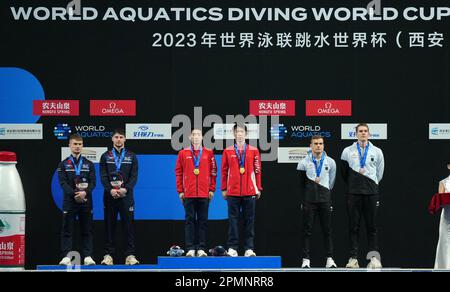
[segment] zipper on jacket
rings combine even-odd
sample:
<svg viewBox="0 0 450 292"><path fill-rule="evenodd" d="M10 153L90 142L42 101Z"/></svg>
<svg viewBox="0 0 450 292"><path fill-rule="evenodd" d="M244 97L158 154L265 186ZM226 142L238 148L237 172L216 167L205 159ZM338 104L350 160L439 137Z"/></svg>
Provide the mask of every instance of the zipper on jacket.
<svg viewBox="0 0 450 292"><path fill-rule="evenodd" d="M198 175L196 175L196 195L198 198Z"/></svg>
<svg viewBox="0 0 450 292"><path fill-rule="evenodd" d="M240 173L240 196L242 196L242 178L243 174Z"/></svg>
<svg viewBox="0 0 450 292"><path fill-rule="evenodd" d="M242 174L241 175L240 170L239 168L240 178L240 195L242 198L242 178L244 174ZM242 154L243 156L243 151ZM240 163L239 166L240 168ZM245 157L244 158L245 160ZM239 160L238 161L239 163ZM244 166L245 168L245 165Z"/></svg>

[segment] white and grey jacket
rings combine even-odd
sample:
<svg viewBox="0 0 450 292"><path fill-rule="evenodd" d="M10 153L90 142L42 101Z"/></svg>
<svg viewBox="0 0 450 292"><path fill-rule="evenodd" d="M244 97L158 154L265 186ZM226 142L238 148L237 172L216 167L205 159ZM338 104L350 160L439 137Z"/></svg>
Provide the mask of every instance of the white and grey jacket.
<svg viewBox="0 0 450 292"><path fill-rule="evenodd" d="M320 174L320 180L317 184L316 180L316 170L315 165L312 159L312 153L310 149L305 158L298 163L297 168L300 172L300 186L304 195L304 201L313 203L326 202L331 202L331 190L334 186L336 175L336 164L334 160L323 152L325 156L321 173Z"/></svg>
<svg viewBox="0 0 450 292"><path fill-rule="evenodd" d="M378 186L383 176L384 170L384 158L382 150L374 145L370 142L368 142L368 147L369 147L367 155L366 162L363 173L360 172L360 156L357 147L357 141L350 146L344 149L341 156L341 161L342 165L341 170L342 176L348 187L348 194L361 194L366 195L378 194L379 192Z"/></svg>

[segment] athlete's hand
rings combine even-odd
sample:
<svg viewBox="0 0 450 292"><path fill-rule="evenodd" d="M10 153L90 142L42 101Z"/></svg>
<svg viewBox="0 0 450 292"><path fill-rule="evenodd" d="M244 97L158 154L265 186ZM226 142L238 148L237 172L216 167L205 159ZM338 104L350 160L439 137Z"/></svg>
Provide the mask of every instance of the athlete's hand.
<svg viewBox="0 0 450 292"><path fill-rule="evenodd" d="M120 188L118 191L120 197L125 197L127 192L127 189L123 188Z"/></svg>
<svg viewBox="0 0 450 292"><path fill-rule="evenodd" d="M180 193L179 196L180 201L183 203L185 198L185 194L184 193Z"/></svg>
<svg viewBox="0 0 450 292"><path fill-rule="evenodd" d="M85 200L78 196L75 196L75 201L78 203L83 203L84 201Z"/></svg>
<svg viewBox="0 0 450 292"><path fill-rule="evenodd" d="M84 191L79 191L81 192L76 192L74 197L76 202L78 203L82 203L86 201L87 201L86 196L86 192Z"/></svg>
<svg viewBox="0 0 450 292"><path fill-rule="evenodd" d="M118 190L114 189L112 189L111 192L112 197L115 199L116 199L120 197L120 193L119 195Z"/></svg>
<svg viewBox="0 0 450 292"><path fill-rule="evenodd" d="M214 196L214 192L210 191L209 194L209 200L212 200Z"/></svg>
<svg viewBox="0 0 450 292"><path fill-rule="evenodd" d="M256 195L256 199L259 200L261 197L262 193L260 192L259 191Z"/></svg>
<svg viewBox="0 0 450 292"><path fill-rule="evenodd" d="M222 191L222 195L225 200L227 200L227 191L225 190L226 191Z"/></svg>
<svg viewBox="0 0 450 292"><path fill-rule="evenodd" d="M85 196L86 198L86 192L84 191L77 191L79 192L75 192L76 197L77 196L80 196L84 198Z"/></svg>

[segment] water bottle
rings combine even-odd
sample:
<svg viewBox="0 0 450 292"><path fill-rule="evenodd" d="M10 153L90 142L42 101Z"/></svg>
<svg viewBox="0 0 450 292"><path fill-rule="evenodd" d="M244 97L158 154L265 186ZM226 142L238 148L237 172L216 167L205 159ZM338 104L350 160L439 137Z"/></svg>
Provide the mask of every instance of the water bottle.
<svg viewBox="0 0 450 292"><path fill-rule="evenodd" d="M18 172L16 168L17 161L16 154L12 152L0 152L0 271L5 269L16 270L23 270L25 263L25 198L22 183Z"/></svg>

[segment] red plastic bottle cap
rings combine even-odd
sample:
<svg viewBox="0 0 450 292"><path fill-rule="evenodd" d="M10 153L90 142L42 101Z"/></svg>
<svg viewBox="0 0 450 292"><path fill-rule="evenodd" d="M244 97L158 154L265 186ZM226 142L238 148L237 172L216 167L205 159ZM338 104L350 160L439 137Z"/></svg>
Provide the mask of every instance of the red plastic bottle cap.
<svg viewBox="0 0 450 292"><path fill-rule="evenodd" d="M12 152L0 151L0 163L5 162L17 162L17 160L16 153Z"/></svg>

